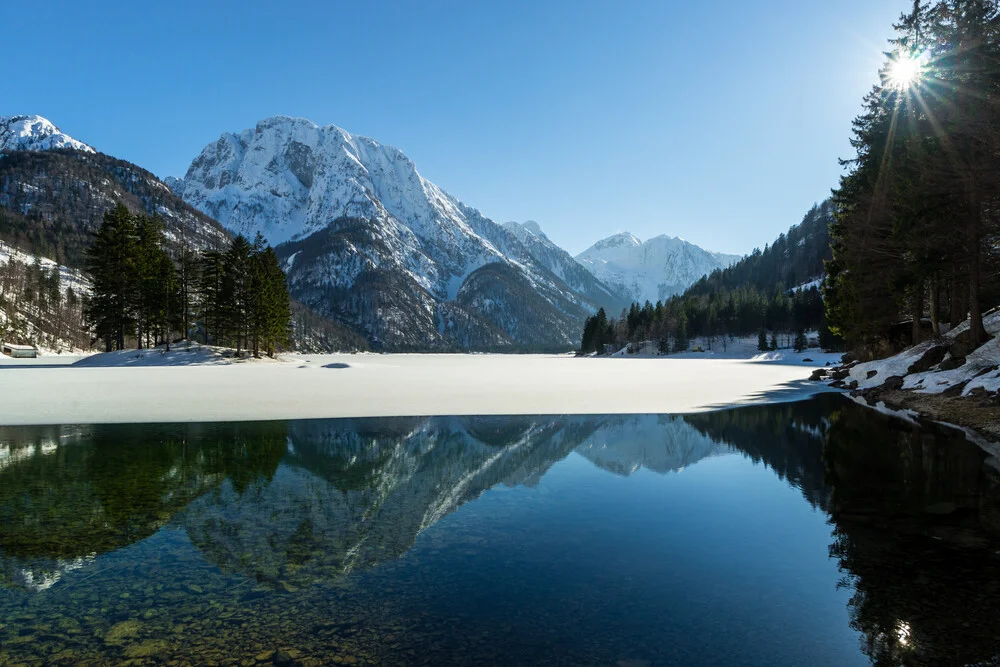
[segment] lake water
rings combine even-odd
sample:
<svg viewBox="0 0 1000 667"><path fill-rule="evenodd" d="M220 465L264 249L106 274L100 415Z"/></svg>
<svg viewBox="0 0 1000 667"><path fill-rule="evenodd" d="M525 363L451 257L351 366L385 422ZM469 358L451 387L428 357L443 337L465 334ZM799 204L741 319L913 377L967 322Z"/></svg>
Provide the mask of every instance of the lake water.
<svg viewBox="0 0 1000 667"><path fill-rule="evenodd" d="M1000 474L983 451L952 429L891 418L855 405L835 394L803 402L739 408L695 415L361 419L229 424L0 427L0 664L253 664L725 665L995 664L1000 648Z"/></svg>

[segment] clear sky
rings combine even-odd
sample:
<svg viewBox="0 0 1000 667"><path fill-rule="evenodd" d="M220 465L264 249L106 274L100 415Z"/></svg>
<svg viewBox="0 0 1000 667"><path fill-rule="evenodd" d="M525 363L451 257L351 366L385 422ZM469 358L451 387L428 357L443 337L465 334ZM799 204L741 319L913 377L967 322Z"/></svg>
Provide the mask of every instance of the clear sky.
<svg viewBox="0 0 1000 667"><path fill-rule="evenodd" d="M38 2L7 15L3 47L8 63L0 96L0 115L37 112L74 137L164 176L183 175L192 159L223 132L242 130L275 113L302 116L397 146L410 156L424 176L497 221L535 219L557 243L574 253L615 232L627 230L644 239L666 232L715 251L743 253L772 240L828 194L841 172L836 159L850 156L850 123L874 80L893 23L911 0L769 0L633 1L545 0L371 1L297 0L293 2Z"/></svg>

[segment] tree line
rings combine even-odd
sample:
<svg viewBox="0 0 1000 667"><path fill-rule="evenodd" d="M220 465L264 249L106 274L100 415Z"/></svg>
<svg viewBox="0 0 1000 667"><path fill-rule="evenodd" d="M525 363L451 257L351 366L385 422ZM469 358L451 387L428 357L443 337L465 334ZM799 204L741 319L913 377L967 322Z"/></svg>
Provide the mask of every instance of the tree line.
<svg viewBox="0 0 1000 667"><path fill-rule="evenodd" d="M171 254L166 247L162 223L154 217L132 213L121 203L106 213L85 256L94 288L84 307L86 321L107 351L126 349L129 343L140 349L182 339L198 336L205 342L250 351L256 356L273 355L278 347L289 344L290 302L285 276L276 254L259 234L253 242L239 234L225 250L197 252L185 246Z"/></svg>
<svg viewBox="0 0 1000 667"><path fill-rule="evenodd" d="M703 337L710 345L716 343L725 349L734 337L772 334L766 349L778 346L777 333L785 334L790 342L794 333L797 346L804 339L806 331L820 330L821 344L833 346L834 342L826 331L822 296L817 285L790 291L780 285L768 294L752 286L745 285L732 290L721 288L706 294L689 292L654 304L647 301L642 305L634 303L617 318L609 317L603 308L585 321L580 350L584 353L603 352L608 344L618 349L631 343L654 342L661 353L679 352L687 350L693 337Z"/></svg>
<svg viewBox="0 0 1000 667"><path fill-rule="evenodd" d="M631 343L654 342L661 353L687 350L692 338L699 337L725 348L733 337L757 336L765 340L760 349L777 348L780 335L788 345L801 345L807 331L819 330L821 346L835 348L840 343L828 330L818 280L823 274L825 261L830 259L829 226L833 218L833 202L827 200L812 207L800 222L763 249L757 249L732 265L715 271L696 282L682 294L656 303L634 303L615 319L602 310L586 321L581 342L582 352L603 351L607 344L620 348Z"/></svg>
<svg viewBox="0 0 1000 667"><path fill-rule="evenodd" d="M825 295L831 325L861 357L878 357L969 320L966 344L974 348L989 338L983 323L983 312L1000 301L1000 168L1000 6L996 0L944 0L936 2L914 2L912 11L901 17L878 83L865 98L862 113L854 120L852 144L857 156L843 163L850 168L833 194L838 213L831 229L833 259L829 264Z"/></svg>

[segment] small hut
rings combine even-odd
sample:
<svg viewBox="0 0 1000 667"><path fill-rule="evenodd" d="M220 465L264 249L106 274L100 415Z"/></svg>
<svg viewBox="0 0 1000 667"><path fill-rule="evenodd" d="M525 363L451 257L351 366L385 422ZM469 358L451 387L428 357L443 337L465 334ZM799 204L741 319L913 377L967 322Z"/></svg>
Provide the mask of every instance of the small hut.
<svg viewBox="0 0 1000 667"><path fill-rule="evenodd" d="M22 345L6 343L3 343L0 349L4 355L14 358L36 358L38 354L37 348L30 345Z"/></svg>

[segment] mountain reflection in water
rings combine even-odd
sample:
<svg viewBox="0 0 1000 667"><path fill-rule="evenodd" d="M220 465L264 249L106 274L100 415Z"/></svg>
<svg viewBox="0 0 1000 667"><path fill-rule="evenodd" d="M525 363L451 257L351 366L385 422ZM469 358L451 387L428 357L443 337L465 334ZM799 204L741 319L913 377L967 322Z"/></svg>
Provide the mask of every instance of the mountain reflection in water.
<svg viewBox="0 0 1000 667"><path fill-rule="evenodd" d="M125 558L154 538L175 541L183 533L208 565L221 571L240 605L337 586L351 577L389 567L409 551L422 533L493 488L535 487L555 465L571 457L618 476L672 474L710 458L739 454L766 467L799 492L808 505L830 517L829 555L837 561L849 592L849 624L860 634L862 651L873 664L970 664L1000 656L1000 498L999 473L985 453L953 429L890 418L829 395L801 403L747 407L685 416L460 417L324 420L267 423L0 428L0 620L0 665L28 653L28 660L59 662L121 650L120 658L144 656L135 646L167 651L156 635L116 638L124 622L94 617L87 632L36 631L63 622L73 600L48 603L46 595L84 590L104 559ZM382 640L359 661L409 662ZM207 584L191 584L185 589L193 599ZM185 607L183 619L211 612ZM33 609L31 619L17 620L23 608Z"/></svg>

